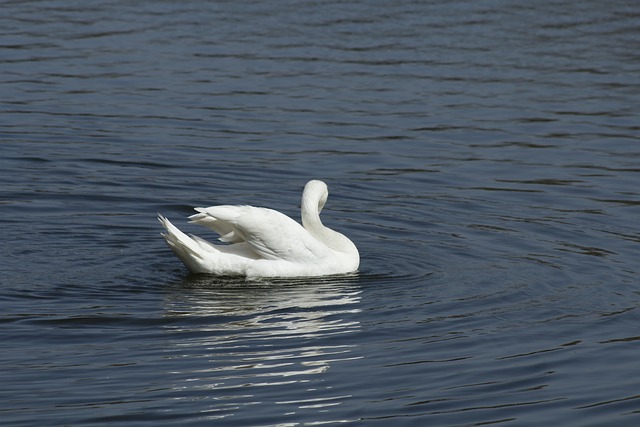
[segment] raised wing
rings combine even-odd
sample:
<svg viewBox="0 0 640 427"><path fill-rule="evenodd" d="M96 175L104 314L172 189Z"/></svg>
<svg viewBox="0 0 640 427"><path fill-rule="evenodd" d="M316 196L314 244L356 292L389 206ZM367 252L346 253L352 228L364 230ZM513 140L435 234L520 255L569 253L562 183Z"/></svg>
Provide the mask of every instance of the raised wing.
<svg viewBox="0 0 640 427"><path fill-rule="evenodd" d="M272 260L285 260L295 262L313 261L326 256L332 251L312 236L298 223L284 214L270 209L248 206L237 206L223 205L204 208L195 208L199 213L190 217L192 222L204 225L216 231L220 236L221 241L232 243L245 242L262 258Z"/></svg>

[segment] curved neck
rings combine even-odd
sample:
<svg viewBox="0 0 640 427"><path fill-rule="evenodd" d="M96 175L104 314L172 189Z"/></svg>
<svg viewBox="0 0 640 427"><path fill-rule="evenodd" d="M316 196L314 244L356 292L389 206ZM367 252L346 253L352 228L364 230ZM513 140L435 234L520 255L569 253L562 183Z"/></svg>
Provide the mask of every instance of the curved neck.
<svg viewBox="0 0 640 427"><path fill-rule="evenodd" d="M320 212L317 200L312 199L308 194L303 194L301 208L301 218L303 227L319 240L323 241L322 236L326 228L322 223L319 216Z"/></svg>
<svg viewBox="0 0 640 427"><path fill-rule="evenodd" d="M315 197L311 197L307 194L303 194L301 210L302 222L304 228L315 238L330 248L338 252L350 254L354 254L358 258L358 251L354 244L345 236L323 225L319 215L324 204L324 200L319 200Z"/></svg>

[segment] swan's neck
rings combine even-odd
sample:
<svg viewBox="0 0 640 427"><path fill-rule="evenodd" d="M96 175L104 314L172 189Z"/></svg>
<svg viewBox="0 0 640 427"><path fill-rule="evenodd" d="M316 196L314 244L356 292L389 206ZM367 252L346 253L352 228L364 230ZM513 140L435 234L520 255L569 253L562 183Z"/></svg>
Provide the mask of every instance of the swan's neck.
<svg viewBox="0 0 640 427"><path fill-rule="evenodd" d="M301 209L302 211L302 224L307 231L319 240L323 241L322 238L328 229L328 228L324 226L319 216L320 212L319 210L318 201L304 195L303 196Z"/></svg>
<svg viewBox="0 0 640 427"><path fill-rule="evenodd" d="M304 227L310 234L333 250L345 253L357 253L357 249L353 243L344 235L324 226L320 218L320 208L318 200L310 197L303 197L302 202L302 223Z"/></svg>

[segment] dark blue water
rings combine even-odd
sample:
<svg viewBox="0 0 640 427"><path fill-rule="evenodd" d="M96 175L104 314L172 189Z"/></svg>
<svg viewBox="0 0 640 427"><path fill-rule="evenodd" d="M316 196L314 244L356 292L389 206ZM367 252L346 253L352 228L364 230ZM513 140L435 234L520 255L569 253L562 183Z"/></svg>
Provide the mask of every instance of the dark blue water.
<svg viewBox="0 0 640 427"><path fill-rule="evenodd" d="M283 426L327 424L468 426L497 425L630 426L640 422L640 53L640 7L633 1L536 2L529 4L490 0L441 2L297 2L111 1L89 2L58 1L3 1L0 17L0 186L0 421L6 426L115 425L200 425ZM323 222L353 238L361 251L361 269L358 275L320 279L247 281L190 275L162 241L155 213L162 212L186 231L213 237L185 221L194 206L235 203L268 206L298 218L301 187L311 178L326 180L331 192Z"/></svg>

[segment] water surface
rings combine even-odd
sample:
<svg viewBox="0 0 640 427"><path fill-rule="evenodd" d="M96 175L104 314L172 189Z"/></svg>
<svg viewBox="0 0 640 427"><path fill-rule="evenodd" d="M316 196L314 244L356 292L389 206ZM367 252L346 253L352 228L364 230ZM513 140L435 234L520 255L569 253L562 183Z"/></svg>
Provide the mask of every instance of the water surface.
<svg viewBox="0 0 640 427"><path fill-rule="evenodd" d="M640 85L640 7L629 1L567 3L546 1L520 5L505 1L447 2L233 2L107 1L92 5L61 1L5 2L0 20L0 224L0 338L4 344L0 357L0 415L4 425L238 425L265 426L338 424L473 426L478 425L633 425L640 420L639 326L640 160L638 116ZM323 214L324 223L352 237L363 259L358 275L315 279L249 281L190 275L163 243L155 214L161 212L187 231L213 238L185 221L195 205L250 204L273 207L298 219L300 193L307 179L325 179L332 193Z"/></svg>

